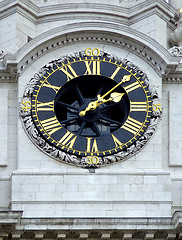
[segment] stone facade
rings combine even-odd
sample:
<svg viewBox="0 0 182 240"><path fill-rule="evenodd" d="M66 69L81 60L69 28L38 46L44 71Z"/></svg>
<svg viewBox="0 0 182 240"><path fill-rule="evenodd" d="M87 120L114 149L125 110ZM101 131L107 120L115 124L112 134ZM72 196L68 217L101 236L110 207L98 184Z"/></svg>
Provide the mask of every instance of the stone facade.
<svg viewBox="0 0 182 240"><path fill-rule="evenodd" d="M176 5L174 0L169 3L163 0L99 0L95 1L85 0L66 1L50 0L0 0L0 24L1 28L0 45L0 146L0 240L13 239L136 239L182 239L182 233L182 159L182 112L181 107L182 97L181 93L182 89L181 14L178 10L182 8L182 4ZM109 53L133 63L146 73L151 83L155 88L162 103L162 116L159 121L157 129L148 144L137 154L121 162L97 169L93 172L57 161L44 153L33 144L24 130L19 114L19 108L23 94L28 82L48 63L63 56L83 51L88 47L92 49L97 48L101 51Z"/></svg>

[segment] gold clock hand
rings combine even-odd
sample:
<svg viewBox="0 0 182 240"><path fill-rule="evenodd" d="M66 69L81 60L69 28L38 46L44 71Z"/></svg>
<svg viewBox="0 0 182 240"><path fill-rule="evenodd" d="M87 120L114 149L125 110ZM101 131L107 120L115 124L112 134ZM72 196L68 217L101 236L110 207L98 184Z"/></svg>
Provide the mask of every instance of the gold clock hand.
<svg viewBox="0 0 182 240"><path fill-rule="evenodd" d="M130 80L131 76L131 75L132 74L123 76L122 80L115 86L103 95L101 98L104 98L115 89L120 85L123 83L124 83Z"/></svg>
<svg viewBox="0 0 182 240"><path fill-rule="evenodd" d="M101 97L100 96L100 95L97 96L98 98L101 102L98 102L97 106L102 105L100 104L105 103L109 101L119 102L125 93L121 93L115 92L113 94L112 92L109 99L104 99Z"/></svg>
<svg viewBox="0 0 182 240"><path fill-rule="evenodd" d="M92 111L96 109L97 105L97 101L94 101L89 103L87 108L79 113L80 116L85 116L86 112L91 110Z"/></svg>
<svg viewBox="0 0 182 240"><path fill-rule="evenodd" d="M113 92L115 93L111 93L111 95L109 99L100 99L102 98L98 96L99 99L97 100L89 103L88 107L84 110L79 113L80 116L85 116L86 112L91 110L91 111L96 109L97 107L103 103L105 103L109 101L119 102L120 101L122 97L125 93L121 93ZM98 101L99 100L99 103Z"/></svg>
<svg viewBox="0 0 182 240"><path fill-rule="evenodd" d="M111 97L107 100L104 99L104 98L120 85L123 83L124 83L130 80L131 76L131 75L132 74L123 76L122 80L115 86L107 92L102 96L98 95L98 100L94 101L89 103L87 108L79 113L80 116L85 116L86 112L91 110L91 111L95 110L98 106L105 102L110 101L119 102L124 94L123 94L119 96L119 93L115 93L113 93L114 95L111 94ZM117 98L116 95L116 94L117 94ZM113 100L114 99L116 100Z"/></svg>
<svg viewBox="0 0 182 240"><path fill-rule="evenodd" d="M120 101L125 93L121 93L113 92L113 94L112 92L110 96L112 97L110 97L111 101L118 102Z"/></svg>

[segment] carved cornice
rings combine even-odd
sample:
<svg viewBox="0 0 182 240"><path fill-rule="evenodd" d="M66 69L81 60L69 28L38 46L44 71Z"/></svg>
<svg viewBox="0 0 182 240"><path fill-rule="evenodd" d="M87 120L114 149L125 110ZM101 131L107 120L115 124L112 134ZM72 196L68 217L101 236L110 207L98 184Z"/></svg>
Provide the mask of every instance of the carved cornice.
<svg viewBox="0 0 182 240"><path fill-rule="evenodd" d="M116 20L119 16L121 22L121 18L125 18L129 20L132 25L132 18L134 21L135 16L147 11L152 10L156 7L161 10L163 18L164 17L172 18L175 12L173 8L168 4L164 1L158 0L154 0L140 1L133 3L126 1L111 1L113 2L108 1L86 2L75 3L75 1L71 1L62 3L44 4L38 6L31 1L25 0L5 0L0 3L0 14L4 13L8 10L18 7L22 9L25 9L27 13L34 16L37 20L34 21L47 21L48 16L53 16L55 15L68 13L69 15L72 13L96 13L100 15L104 14L106 16L107 14L112 15L116 17ZM110 10L112 5L112 11ZM31 16L26 16L29 17ZM86 18L87 19L88 15Z"/></svg>
<svg viewBox="0 0 182 240"><path fill-rule="evenodd" d="M174 14L174 9L164 1L158 0L154 1L152 0L142 1L131 7L128 1L128 8L123 7L123 2L118 3L106 4L105 2L91 3L68 3L51 5L39 7L30 1L26 0L21 0L17 1L13 0L7 0L0 3L0 17L2 17L13 12L20 11L28 19L36 24L46 21L46 22L60 20L60 14L64 15L67 11L68 15L67 21L73 12L74 14L75 23L69 24L55 28L41 34L26 44L13 56L7 55L4 57L4 53L1 52L2 58L4 58L4 67L3 72L8 64L16 64L22 62L16 66L20 72L25 69L35 60L47 52L48 52L60 47L77 42L94 41L100 42L107 44L117 45L117 47L125 49L137 55L142 58L151 65L160 76L174 68L178 61L178 58L173 58L166 53L167 51L151 38L126 26L122 25L122 20L127 25L139 20L140 16L143 18L147 11L154 11L154 7L158 8L157 14L163 12L166 18L171 18ZM17 77L11 76L5 76L0 69L0 71L3 75L0 79L0 81L16 81ZM95 14L100 17L95 23L93 20L87 23L89 14ZM80 17L80 13L84 15L78 20L76 16ZM89 34L92 30L92 37L88 37ZM83 37L83 31L86 32L85 37ZM59 40L53 39L55 38L59 38Z"/></svg>
<svg viewBox="0 0 182 240"><path fill-rule="evenodd" d="M182 74L180 75L175 75L175 74L172 76L168 76L164 77L163 82L164 83L170 83L168 84L175 83L180 83L181 85L182 81L182 76L181 78Z"/></svg>
<svg viewBox="0 0 182 240"><path fill-rule="evenodd" d="M18 64L19 60L17 60L19 54L13 55L5 55L3 59L6 66L6 68L0 70L0 82L13 82L17 81L18 76L26 70L33 62L47 53L57 49L61 47L68 46L77 42L80 43L89 42L104 43L102 44L114 45L118 47L126 50L133 53L139 57L144 59L147 63L151 65L160 76L164 74L164 72L168 72L173 71L178 64L180 57L171 57L172 61L169 61L168 68L166 63L160 59L156 59L158 57L147 48L144 48L138 44L135 45L133 42L130 42L125 38L119 41L117 38L111 37L109 35L105 36L104 35L98 36L100 34L90 34L90 36L85 36L79 37L81 33L78 33L77 38L70 35L70 37L64 38L61 40L56 39L49 42L51 43L43 44L36 52L35 50L25 58ZM21 55L21 49L18 53ZM22 52L25 50L23 46ZM168 58L169 60L169 55Z"/></svg>
<svg viewBox="0 0 182 240"><path fill-rule="evenodd" d="M14 65L10 65L5 69L7 70L1 70L0 68L0 83L7 82L17 82L18 77L19 75L16 63L15 65L13 64Z"/></svg>
<svg viewBox="0 0 182 240"><path fill-rule="evenodd" d="M164 48L159 44L149 37L139 32L124 26L116 24L103 22L101 23L87 22L86 24L85 22L80 25L80 23L76 23L58 27L50 30L44 33L33 39L25 45L15 54L6 54L5 57L3 51L2 53L3 61L0 61L2 68L0 65L0 81L16 81L18 76L17 72L22 73L36 60L41 57L47 53L57 49L77 43L92 42L115 46L121 49L123 49L136 55L146 61L161 77L164 73L173 72L182 57L177 56L173 56ZM60 37L60 32L62 34Z"/></svg>
<svg viewBox="0 0 182 240"><path fill-rule="evenodd" d="M57 27L46 32L33 39L19 50L14 56L14 61L20 62L21 60L21 65L19 65L19 69L22 71L26 69L32 62L46 53L54 50L61 47L71 44L86 42L94 42L101 43L109 45L114 45L118 47L126 50L144 59L147 63L151 65L154 69L160 76L174 68L179 62L180 58L171 56L171 55L168 51L155 41L149 37L135 30L122 25L110 23L101 22L97 23L93 22L83 22L82 24L78 23L69 24L64 26ZM8 63L9 62L13 62L13 58L7 55L6 59ZM62 34L60 37L60 32Z"/></svg>
<svg viewBox="0 0 182 240"><path fill-rule="evenodd" d="M174 213L173 217L157 218L110 218L39 218L21 218L22 212L10 212L0 212L0 239L4 240L13 237L13 239L64 239L70 238L79 239L129 239L157 239L174 239L176 240L181 239L182 235L181 233L182 221L182 212L179 211ZM13 219L13 222L10 221Z"/></svg>
<svg viewBox="0 0 182 240"><path fill-rule="evenodd" d="M25 60L20 67L20 71L22 72L33 62L40 57L48 52L55 50L58 48L69 45L69 44L73 44L77 42L79 43L90 42L102 43L105 44L118 46L120 48L124 49L137 55L141 58L142 58L152 66L159 75L162 75L165 71L165 64L163 65L160 60L153 56L152 52L147 49L143 48L142 46L136 45L124 38L120 41L113 37L108 36L110 35L98 37L99 34L95 34L97 35L95 36L94 32L92 36L86 36L87 34L85 36L79 37L72 37L67 36L67 38L61 41L53 42L50 43L50 45L43 45L43 48L40 48L39 51L35 52L31 57ZM78 32L78 36L80 35Z"/></svg>
<svg viewBox="0 0 182 240"><path fill-rule="evenodd" d="M14 13L18 13L25 17L28 21L32 22L36 26L41 26L41 24L49 23L53 23L53 27L58 20L61 24L68 21L78 23L87 22L89 18L96 22L110 22L121 25L130 26L132 27L132 25L143 20L152 15L157 15L168 23L170 19L172 19L175 13L174 9L168 4L164 1L158 0L136 1L133 3L126 1L104 1L92 2L92 1L84 3L82 2L77 3L73 0L68 2L54 4L49 4L43 3L42 6L38 6L31 1L25 0L7 0L0 3L0 19L11 15Z"/></svg>

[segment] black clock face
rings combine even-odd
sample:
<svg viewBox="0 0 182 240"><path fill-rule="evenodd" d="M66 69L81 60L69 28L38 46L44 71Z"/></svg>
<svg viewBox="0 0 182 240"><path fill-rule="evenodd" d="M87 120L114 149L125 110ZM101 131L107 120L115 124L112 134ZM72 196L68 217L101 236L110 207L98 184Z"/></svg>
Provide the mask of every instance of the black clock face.
<svg viewBox="0 0 182 240"><path fill-rule="evenodd" d="M146 129L150 120L152 103L149 90L141 77L132 69L117 61L102 57L82 57L72 59L66 62L55 65L46 72L34 89L32 96L31 105L32 117L34 124L41 135L48 143L58 149L81 157L86 156L104 156L111 155L127 148L140 138Z"/></svg>

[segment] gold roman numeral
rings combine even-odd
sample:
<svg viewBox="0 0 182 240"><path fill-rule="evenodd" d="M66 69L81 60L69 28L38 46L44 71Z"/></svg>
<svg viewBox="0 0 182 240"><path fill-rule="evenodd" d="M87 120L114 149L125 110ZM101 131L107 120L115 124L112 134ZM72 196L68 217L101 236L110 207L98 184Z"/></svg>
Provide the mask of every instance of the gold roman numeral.
<svg viewBox="0 0 182 240"><path fill-rule="evenodd" d="M67 130L66 134L59 140L59 143L67 147L72 148L73 148L73 146L76 140L77 136L76 135L72 133Z"/></svg>
<svg viewBox="0 0 182 240"><path fill-rule="evenodd" d="M112 136L114 143L116 147L121 147L123 145L112 133L111 137Z"/></svg>
<svg viewBox="0 0 182 240"><path fill-rule="evenodd" d="M37 111L54 111L54 101L44 103L37 101Z"/></svg>
<svg viewBox="0 0 182 240"><path fill-rule="evenodd" d="M46 80L43 84L42 87L47 87L54 90L56 93L59 91L60 87L52 85ZM44 81L40 81L41 83Z"/></svg>
<svg viewBox="0 0 182 240"><path fill-rule="evenodd" d="M89 61L89 60L85 61L84 62L86 66L86 71L84 75L101 75L100 72L100 61L92 60Z"/></svg>
<svg viewBox="0 0 182 240"><path fill-rule="evenodd" d="M87 152L93 152L91 153L98 152L98 148L97 143L95 138L87 137Z"/></svg>
<svg viewBox="0 0 182 240"><path fill-rule="evenodd" d="M143 123L140 122L130 117L128 117L128 118L124 124L121 128L125 129L126 130L135 135L140 129Z"/></svg>
<svg viewBox="0 0 182 240"><path fill-rule="evenodd" d="M40 121L42 126L47 133L50 135L54 133L60 129L62 128L62 127L56 117L56 116L54 117ZM39 129L42 131L44 129Z"/></svg>
<svg viewBox="0 0 182 240"><path fill-rule="evenodd" d="M69 81L74 78L77 77L78 77L78 76L75 71L72 67L71 65L65 66L67 65L63 65L63 66L59 68L66 76L67 77L67 81Z"/></svg>
<svg viewBox="0 0 182 240"><path fill-rule="evenodd" d="M123 87L127 93L128 93L140 87L141 87L139 83L137 81L133 83L128 85L128 86Z"/></svg>
<svg viewBox="0 0 182 240"><path fill-rule="evenodd" d="M147 102L130 102L130 111L147 111Z"/></svg>
<svg viewBox="0 0 182 240"><path fill-rule="evenodd" d="M114 80L115 77L120 70L121 70L122 64L118 66L110 77L110 78Z"/></svg>

